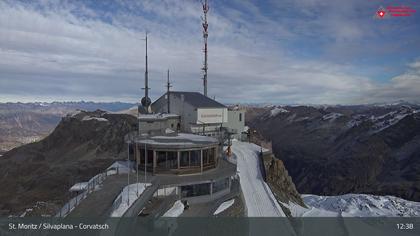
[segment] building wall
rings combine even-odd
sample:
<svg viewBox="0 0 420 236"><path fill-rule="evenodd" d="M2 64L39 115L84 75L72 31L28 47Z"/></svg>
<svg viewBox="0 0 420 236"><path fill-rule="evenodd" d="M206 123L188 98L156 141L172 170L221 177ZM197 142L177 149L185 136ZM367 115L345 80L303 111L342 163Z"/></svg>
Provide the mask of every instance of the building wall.
<svg viewBox="0 0 420 236"><path fill-rule="evenodd" d="M228 120L228 112L227 108L198 108L197 111L197 116L198 118L196 123L199 124L215 124L226 123Z"/></svg>
<svg viewBox="0 0 420 236"><path fill-rule="evenodd" d="M170 112L181 116L181 130L184 132L189 132L198 133L202 132L203 128L203 123L205 123L204 127L205 131L212 131L216 130L220 127L220 123L226 123L228 119L228 113L227 108L196 108L189 104L183 101L180 97L170 94ZM158 113L167 113L167 96L163 96L154 103L152 108L153 112Z"/></svg>
<svg viewBox="0 0 420 236"><path fill-rule="evenodd" d="M245 126L245 111L243 110L229 110L228 113L228 121L224 126L228 128L230 132L233 132L237 134L233 135L231 136L236 139L241 140L243 135L241 134L244 130Z"/></svg>
<svg viewBox="0 0 420 236"><path fill-rule="evenodd" d="M152 134L157 133L164 133L167 128L169 128L175 130L177 129L177 124L181 122L180 121L178 117L170 117L170 118L158 120L148 120L150 121L140 120L139 123L139 129L140 133L148 133Z"/></svg>
<svg viewBox="0 0 420 236"><path fill-rule="evenodd" d="M180 122L181 126L181 130L185 132L191 132L190 128L191 124L196 122L197 118L197 113L193 106L190 105L181 100L183 99L178 97L173 95L174 94L170 94L170 111L172 114L176 114L181 116ZM166 113L167 111L167 96L163 96L160 98L154 103L152 108L153 112L158 113Z"/></svg>

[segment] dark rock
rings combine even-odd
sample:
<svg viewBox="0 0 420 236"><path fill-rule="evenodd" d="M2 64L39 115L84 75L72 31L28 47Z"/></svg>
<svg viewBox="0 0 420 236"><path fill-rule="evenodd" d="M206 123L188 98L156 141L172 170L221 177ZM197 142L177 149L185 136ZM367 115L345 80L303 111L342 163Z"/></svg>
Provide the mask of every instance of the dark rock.
<svg viewBox="0 0 420 236"><path fill-rule="evenodd" d="M42 202L49 206L44 209L54 209L64 204L70 198L68 190L74 183L87 181L96 174L102 171L116 160L126 158L126 147L124 143L124 136L130 131L137 129L137 118L131 115L119 114L109 114L101 111L81 112L74 117L70 116L64 117L52 133L43 140L16 148L4 154L0 159L0 189L5 190L0 192L0 212L7 212L7 214L21 214L25 209L33 207L38 202ZM44 212L41 214L51 214L54 212ZM100 118L99 120L88 118Z"/></svg>

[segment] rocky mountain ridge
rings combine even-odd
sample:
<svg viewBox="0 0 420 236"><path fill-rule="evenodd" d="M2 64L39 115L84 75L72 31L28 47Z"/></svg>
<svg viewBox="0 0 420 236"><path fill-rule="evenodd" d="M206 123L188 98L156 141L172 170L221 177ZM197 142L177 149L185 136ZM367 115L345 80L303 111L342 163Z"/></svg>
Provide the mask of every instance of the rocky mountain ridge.
<svg viewBox="0 0 420 236"><path fill-rule="evenodd" d="M300 193L323 195L337 195L349 193L367 193L381 195L392 195L420 202L420 107L416 105L398 104L397 105L343 106L273 106L253 109L249 108L247 113L252 114L247 121L251 129L256 129L267 139L272 140L273 150L276 156L283 161L297 188Z"/></svg>
<svg viewBox="0 0 420 236"><path fill-rule="evenodd" d="M60 121L62 117L71 112L78 110L82 110L93 111L97 109L112 111L117 111L126 109L134 106L134 104L117 102L109 103L104 103L86 102L83 101L79 102L60 102L44 103L40 102L28 103L0 103L0 155L5 152L21 145L37 141L47 136L57 125Z"/></svg>
<svg viewBox="0 0 420 236"><path fill-rule="evenodd" d="M94 112L87 112L81 111L64 117L52 133L43 140L18 147L4 154L0 159L0 189L7 189L7 191L0 191L0 215L15 215L35 205L39 202L44 202L49 208L42 214L52 214L69 198L68 190L74 183L86 181L110 165L116 160L126 158L126 147L124 143L124 135L138 127L137 118L131 115L121 114L114 114L98 110Z"/></svg>

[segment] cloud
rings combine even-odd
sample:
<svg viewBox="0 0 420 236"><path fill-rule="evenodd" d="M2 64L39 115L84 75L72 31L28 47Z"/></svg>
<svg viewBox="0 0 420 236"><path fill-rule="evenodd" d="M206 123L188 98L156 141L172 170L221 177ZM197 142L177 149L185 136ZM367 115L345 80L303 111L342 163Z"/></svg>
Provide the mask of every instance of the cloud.
<svg viewBox="0 0 420 236"><path fill-rule="evenodd" d="M390 83L379 85L367 91L370 98L366 101L380 101L385 102L390 100L390 98L393 100L403 100L415 102L420 102L420 59L419 59L407 65L407 69L404 73L399 75L392 78Z"/></svg>
<svg viewBox="0 0 420 236"><path fill-rule="evenodd" d="M57 100L138 101L142 95L144 71L144 32L149 30L149 66L152 98L156 98L163 93L167 68L171 70L174 90L202 91L202 62L201 7L197 1L120 1L90 4L84 1L43 1L38 3L9 1L0 2L0 92L2 101L15 100L30 101L34 99L48 101ZM254 1L229 2L213 2L210 10L209 63L209 94L224 102L322 103L357 103L375 100L417 99L414 94L419 94L418 80L419 72L419 60L411 62L407 70L385 82L372 79L369 74L360 72L380 65L360 65L360 61L375 58L375 52L380 51L370 39L377 37L369 32L371 26L344 11L355 12L358 8L352 4L337 5L336 0L329 3L314 1L284 2L296 15L284 13L284 7L273 1L272 7L283 11L268 11ZM337 11L320 11L320 6ZM384 53L390 56L397 48ZM409 47L416 41L405 41ZM385 41L378 44L391 44ZM357 59L354 64L350 59Z"/></svg>

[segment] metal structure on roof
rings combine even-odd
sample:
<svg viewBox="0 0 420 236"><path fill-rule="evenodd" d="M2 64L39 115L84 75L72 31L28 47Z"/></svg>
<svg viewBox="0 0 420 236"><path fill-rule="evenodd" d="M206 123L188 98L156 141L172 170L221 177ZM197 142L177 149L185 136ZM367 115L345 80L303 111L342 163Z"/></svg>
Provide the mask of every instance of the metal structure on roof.
<svg viewBox="0 0 420 236"><path fill-rule="evenodd" d="M166 86L167 90L167 100L168 98L167 105L167 112L169 115L170 111L170 98L169 93L170 95L170 89L172 86L169 79L169 68L167 71L167 82Z"/></svg>
<svg viewBox="0 0 420 236"><path fill-rule="evenodd" d="M203 71L203 76L204 96L207 96L207 76L208 66L207 61L208 55L207 57L208 51L207 47L208 29L207 14L209 10L209 6L207 0L205 0L202 4L204 17L202 17L203 23L202 22L203 29L204 47L203 52L204 50L204 64L202 69Z"/></svg>
<svg viewBox="0 0 420 236"><path fill-rule="evenodd" d="M145 94L143 98L141 100L141 104L143 107L146 113L150 113L149 108L151 104L151 100L149 97L148 92L150 88L148 86L148 55L147 51L148 47L148 42L147 33L146 31L145 45L146 49L145 62L145 86L143 89L145 90ZM139 108L139 112L140 114L140 110Z"/></svg>

